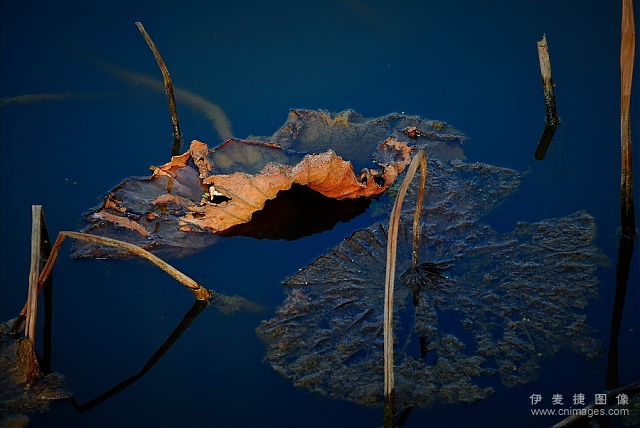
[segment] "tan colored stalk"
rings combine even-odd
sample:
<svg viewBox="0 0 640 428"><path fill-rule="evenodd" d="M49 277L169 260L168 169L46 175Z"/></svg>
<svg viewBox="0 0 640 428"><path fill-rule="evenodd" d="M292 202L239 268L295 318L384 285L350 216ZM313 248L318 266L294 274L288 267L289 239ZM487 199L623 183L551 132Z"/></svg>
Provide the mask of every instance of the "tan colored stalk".
<svg viewBox="0 0 640 428"><path fill-rule="evenodd" d="M184 285L193 292L198 300L209 300L214 296L214 292L205 288L189 277L154 255L143 249L135 245L121 241L109 238L77 232L62 231L59 234L51 251L50 256L43 268L37 280L37 292L39 292L53 269L59 251L66 237L87 241L95 244L109 246L122 249L144 258L155 264ZM25 316L29 305L25 305L22 310L20 315Z"/></svg>
<svg viewBox="0 0 640 428"><path fill-rule="evenodd" d="M407 190L420 164L422 173L421 186L426 182L426 153L421 149L413 159L398 192L391 214L388 231L385 288L385 296L383 329L384 339L384 375L385 403L384 422L385 426L395 426L395 402L393 336L393 311L394 289L396 265L397 243L400 216L403 202ZM416 235L416 229L419 237L419 220L421 209L416 208L416 212L414 216L414 239ZM417 258L417 250L414 242L413 250ZM421 205L422 201L419 190L418 198ZM416 217L418 219L416 228Z"/></svg>
<svg viewBox="0 0 640 428"><path fill-rule="evenodd" d="M42 205L32 205L32 212L31 250L31 263L29 277L29 286L28 297L26 307L26 315L25 338L33 344L35 343L35 335L38 295L38 278L40 273L41 255L41 229Z"/></svg>
<svg viewBox="0 0 640 428"><path fill-rule="evenodd" d="M543 39L537 42L538 52L541 74L546 111L546 122L549 124L555 124L559 123L554 87L555 87L552 77L550 61L546 35L543 35Z"/></svg>

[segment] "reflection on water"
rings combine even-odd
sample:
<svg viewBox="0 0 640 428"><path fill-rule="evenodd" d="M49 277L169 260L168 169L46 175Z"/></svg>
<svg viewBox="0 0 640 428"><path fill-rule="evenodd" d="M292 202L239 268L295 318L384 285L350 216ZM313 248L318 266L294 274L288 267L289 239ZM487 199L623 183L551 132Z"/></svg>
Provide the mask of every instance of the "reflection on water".
<svg viewBox="0 0 640 428"><path fill-rule="evenodd" d="M192 92L174 85L174 92L175 98L178 103L182 103L197 112L204 114L206 118L210 121L217 133L220 141L225 141L233 137L233 133L230 121L224 111L217 105ZM123 80L135 84L140 84L161 93L165 93L165 85L161 80L125 70L99 60L92 60L96 65Z"/></svg>
<svg viewBox="0 0 640 428"><path fill-rule="evenodd" d="M165 354L171 347L189 327L202 311L209 306L209 301L195 300L191 309L186 313L181 321L167 339L154 353L144 365L139 372L121 382L99 396L81 404L77 402L77 397L73 397L71 404L78 412L83 413L97 406L116 394L120 393L144 376ZM204 370L206 366L205 361L202 364Z"/></svg>
<svg viewBox="0 0 640 428"><path fill-rule="evenodd" d="M4 107L12 104L35 103L50 101L56 101L65 99L82 98L94 98L98 95L84 94L60 93L62 94L35 94L23 95L1 98L0 101L0 107Z"/></svg>

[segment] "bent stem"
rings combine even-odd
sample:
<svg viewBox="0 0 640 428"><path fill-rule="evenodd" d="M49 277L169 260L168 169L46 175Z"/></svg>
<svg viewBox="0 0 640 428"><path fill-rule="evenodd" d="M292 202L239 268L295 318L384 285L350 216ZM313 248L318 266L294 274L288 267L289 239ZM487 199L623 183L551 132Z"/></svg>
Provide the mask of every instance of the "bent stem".
<svg viewBox="0 0 640 428"><path fill-rule="evenodd" d="M418 193L414 218L412 264L417 264L419 242L416 243L420 235L419 229L421 208L426 180L426 154L421 148L412 161L398 192L391 214L388 233L385 286L385 299L383 328L384 340L384 366L385 406L383 418L385 427L391 427L395 426L396 411L395 400L393 342L393 303L397 247L397 240L402 204L408 188L420 164L421 168L421 188Z"/></svg>
<svg viewBox="0 0 640 428"><path fill-rule="evenodd" d="M135 245L125 242L109 238L78 232L64 231L60 232L52 249L50 255L37 280L37 293L41 290L43 286L53 269L59 251L66 237L90 242L95 244L114 247L124 250L144 258L152 262L184 285L195 294L197 300L209 300L214 297L215 293L202 286L192 279L161 259L145 250ZM27 312L28 304L25 304L17 321L12 329L15 333L19 328L24 316Z"/></svg>
<svg viewBox="0 0 640 428"><path fill-rule="evenodd" d="M63 231L59 233L50 258L45 265L38 281L38 286L41 287L49 274L57 257L58 251L62 244L64 238L68 237L85 241L100 245L110 246L128 251L135 255L145 258L166 272L184 285L195 294L198 300L208 300L213 296L213 292L203 287L195 281L158 257L135 245L125 242L109 238L78 232Z"/></svg>
<svg viewBox="0 0 640 428"><path fill-rule="evenodd" d="M83 413L95 407L129 387L143 377L159 361L195 320L204 309L208 306L208 302L196 300L191 308L185 315L179 324L160 347L154 353L138 373L126 379L97 397L84 404L79 404L74 396L72 397L71 404L79 413Z"/></svg>

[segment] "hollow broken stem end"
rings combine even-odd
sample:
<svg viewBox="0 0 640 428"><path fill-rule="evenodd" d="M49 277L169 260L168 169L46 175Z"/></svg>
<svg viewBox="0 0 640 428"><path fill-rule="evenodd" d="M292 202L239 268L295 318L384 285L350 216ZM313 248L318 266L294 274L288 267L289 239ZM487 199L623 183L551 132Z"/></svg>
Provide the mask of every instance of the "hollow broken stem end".
<svg viewBox="0 0 640 428"><path fill-rule="evenodd" d="M215 293L212 291L207 289L207 288L200 286L198 289L192 290L196 297L196 299L202 301L209 300L213 297Z"/></svg>

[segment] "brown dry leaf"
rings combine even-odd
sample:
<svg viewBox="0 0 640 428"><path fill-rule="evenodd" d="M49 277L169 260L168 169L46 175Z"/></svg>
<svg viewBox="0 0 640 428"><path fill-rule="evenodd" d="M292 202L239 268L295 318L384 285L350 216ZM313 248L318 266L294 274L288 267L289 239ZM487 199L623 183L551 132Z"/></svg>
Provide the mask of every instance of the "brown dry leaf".
<svg viewBox="0 0 640 428"><path fill-rule="evenodd" d="M177 173L176 170L187 166L187 162L192 156L190 150L185 153L177 156L173 156L170 162L160 167L156 167L152 166L151 169L153 172L153 176L159 175L163 175L171 178L175 178Z"/></svg>
<svg viewBox="0 0 640 428"><path fill-rule="evenodd" d="M429 157L446 163L464 158L461 146L466 137L445 123L396 113L374 119L367 119L350 110L335 115L325 111L292 110L285 124L271 136L248 140L232 139L212 149L202 142L194 141L187 152L173 157L167 164L152 168L153 174L147 177L129 177L110 191L103 203L84 216L87 226L82 232L109 237L131 243L164 256L185 255L213 244L219 236L250 236L262 239L296 239L330 229L338 222L345 222L364 212L371 198L383 193L409 163L411 147L419 147L426 151ZM127 257L110 249L75 243L74 257ZM415 126L417 133L413 142L405 129ZM412 141L410 147L403 141Z"/></svg>
<svg viewBox="0 0 640 428"><path fill-rule="evenodd" d="M294 184L303 185L325 196L340 200L353 198L377 196L384 192L409 163L411 150L407 145L394 138L390 138L382 142L378 150L385 152L391 151L397 161L387 165L382 165L382 173L372 170L363 170L359 177L356 177L351 163L344 160L331 150L320 154L310 154L304 157L301 162L293 166L271 163L267 164L259 174L253 175L242 172L220 175L211 175L203 180L203 184L210 187L210 193L229 199L219 203L208 203L202 207L196 207L181 220L181 230L188 231L193 224L199 229L205 229L217 234L233 226L247 222L251 219L253 213L262 209L266 201L275 198L280 191L287 190ZM195 147L199 148L202 143L194 142L190 151Z"/></svg>

